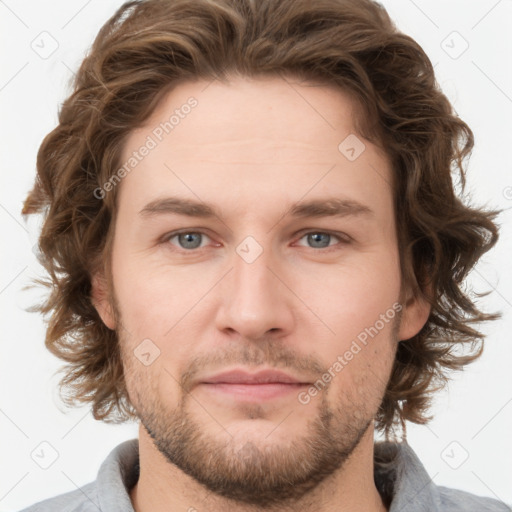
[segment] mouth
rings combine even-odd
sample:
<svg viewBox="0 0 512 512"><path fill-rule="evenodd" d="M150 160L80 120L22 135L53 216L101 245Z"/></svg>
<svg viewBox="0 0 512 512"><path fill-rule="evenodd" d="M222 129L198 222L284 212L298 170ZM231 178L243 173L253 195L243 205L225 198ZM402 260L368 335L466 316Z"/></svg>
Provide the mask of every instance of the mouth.
<svg viewBox="0 0 512 512"><path fill-rule="evenodd" d="M286 396L293 392L297 392L303 387L311 385L311 383L282 372L274 370L266 370L255 373L250 373L243 370L234 370L212 376L199 383L203 388L212 393L219 395L228 395L238 400L249 401L258 401L277 398Z"/></svg>

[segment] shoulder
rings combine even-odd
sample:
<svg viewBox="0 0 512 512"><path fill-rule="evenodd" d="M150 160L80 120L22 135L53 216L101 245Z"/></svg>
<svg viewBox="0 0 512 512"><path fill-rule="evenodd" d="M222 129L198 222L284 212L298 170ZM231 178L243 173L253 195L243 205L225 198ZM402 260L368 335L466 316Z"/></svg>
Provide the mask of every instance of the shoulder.
<svg viewBox="0 0 512 512"><path fill-rule="evenodd" d="M441 486L437 486L440 504L440 509L444 512L512 512L512 508L504 503L498 500L486 497L482 497L465 491Z"/></svg>
<svg viewBox="0 0 512 512"><path fill-rule="evenodd" d="M96 482L92 482L80 488L45 500L34 504L19 512L54 512L58 510L60 512L98 512L99 506L97 495Z"/></svg>
<svg viewBox="0 0 512 512"><path fill-rule="evenodd" d="M404 512L408 511L421 512L512 512L512 508L498 499L479 496L465 491L435 484L424 466L410 445L406 442L399 443L379 442L374 445L374 479L380 493L386 501L391 503L390 512Z"/></svg>
<svg viewBox="0 0 512 512"><path fill-rule="evenodd" d="M135 483L139 477L138 450L138 439L133 439L124 442L114 448L103 462L98 472L96 480L72 491L44 500L24 509L20 512L97 512L102 510L114 512L120 511L124 512L133 510L129 495L129 490Z"/></svg>

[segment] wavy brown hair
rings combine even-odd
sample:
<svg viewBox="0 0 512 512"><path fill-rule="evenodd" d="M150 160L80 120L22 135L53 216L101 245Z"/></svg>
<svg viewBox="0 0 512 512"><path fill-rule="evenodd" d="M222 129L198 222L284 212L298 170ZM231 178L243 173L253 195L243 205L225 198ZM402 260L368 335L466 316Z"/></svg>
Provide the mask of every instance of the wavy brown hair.
<svg viewBox="0 0 512 512"><path fill-rule="evenodd" d="M166 92L176 83L197 80L227 80L232 73L247 77L279 75L312 82L334 85L349 94L359 108L356 123L359 135L385 149L393 167L393 189L402 283L430 302L431 312L426 324L416 336L398 345L394 366L376 421L376 428L388 435L400 424L405 431L405 420L426 424L433 394L448 382L450 370L459 370L482 355L484 337L473 324L500 317L480 311L464 287L465 278L481 256L496 243L498 236L494 220L498 212L470 207L457 198L454 188L455 177L464 192L464 163L474 144L472 131L456 114L435 80L432 64L420 46L410 37L399 32L382 6L369 0L142 0L125 3L102 28L75 76L73 91L60 108L58 126L44 139L37 155L37 179L24 204L23 214L44 213L44 223L39 240L40 260L50 277L36 281L51 288L45 302L31 308L47 316L46 348L67 363L60 385L63 400L68 404L91 403L94 418L114 423L136 417L128 398L118 344L118 333L105 327L91 301L91 276L99 270L110 276L110 255L115 224L117 187L99 200L94 192L110 179L120 164L120 154L128 134L143 124Z"/></svg>

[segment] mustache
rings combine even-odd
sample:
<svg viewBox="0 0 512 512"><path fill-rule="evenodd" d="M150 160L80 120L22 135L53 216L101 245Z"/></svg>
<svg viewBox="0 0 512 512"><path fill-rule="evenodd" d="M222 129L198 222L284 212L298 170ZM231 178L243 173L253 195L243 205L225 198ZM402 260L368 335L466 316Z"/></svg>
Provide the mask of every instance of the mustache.
<svg viewBox="0 0 512 512"><path fill-rule="evenodd" d="M290 369L300 374L304 373L321 376L327 371L327 367L320 362L314 355L310 354L301 355L275 340L260 341L249 344L234 343L225 348L220 348L210 354L198 355L191 359L180 379L180 385L184 392L190 392L200 374L206 371L210 372L219 370L235 364L246 366L266 366L277 369Z"/></svg>

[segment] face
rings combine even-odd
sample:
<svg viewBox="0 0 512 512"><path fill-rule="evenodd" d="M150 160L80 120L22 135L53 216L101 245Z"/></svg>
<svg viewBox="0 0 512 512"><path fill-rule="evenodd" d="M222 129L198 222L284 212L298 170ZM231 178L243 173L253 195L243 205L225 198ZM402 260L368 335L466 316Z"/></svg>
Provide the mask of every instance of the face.
<svg viewBox="0 0 512 512"><path fill-rule="evenodd" d="M228 84L200 82L180 84L162 101L144 127L129 134L122 157L131 167L118 185L118 211L112 257L115 318L110 303L98 300L98 309L106 325L118 331L128 393L142 423L165 458L217 494L260 506L300 497L342 466L364 437L373 432L373 420L384 395L398 341L416 335L428 316L424 306L400 296L401 282L391 186L391 171L386 155L355 132L353 104L343 92L327 86L291 85L281 78L248 79L236 77ZM263 370L278 371L281 375L260 373L263 383L249 380ZM221 375L234 370L243 374ZM95 280L94 293L101 294Z"/></svg>

